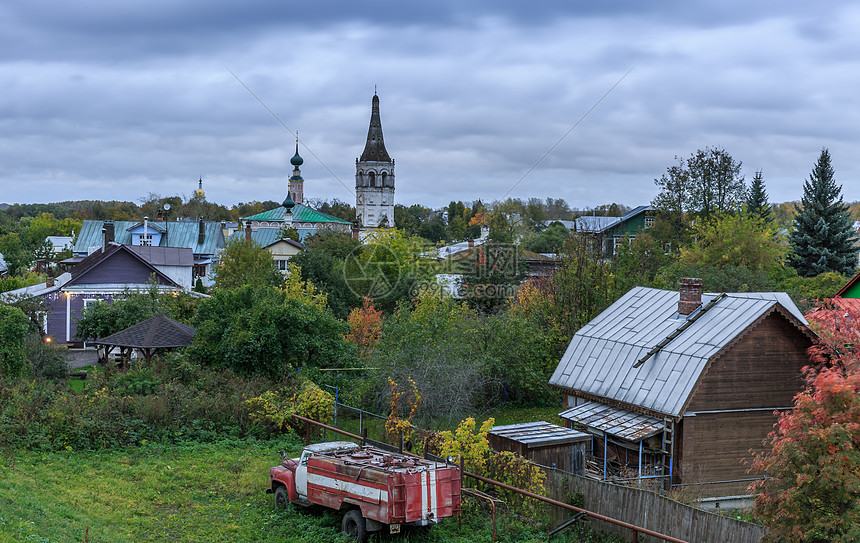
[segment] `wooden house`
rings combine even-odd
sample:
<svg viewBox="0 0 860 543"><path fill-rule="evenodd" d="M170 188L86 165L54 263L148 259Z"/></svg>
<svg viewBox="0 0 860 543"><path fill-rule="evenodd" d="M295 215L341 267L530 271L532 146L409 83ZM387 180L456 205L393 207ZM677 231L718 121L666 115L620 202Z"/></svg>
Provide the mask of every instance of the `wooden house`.
<svg viewBox="0 0 860 543"><path fill-rule="evenodd" d="M46 309L43 321L43 334L58 343L85 345L81 338L77 338L77 321L87 306L98 301L108 301L125 296L125 292L147 290L154 284L159 290L172 291L187 291L191 289L193 258L191 249L167 247L135 246L110 243L96 250L79 262L72 270L46 282L1 294L4 302L12 302L23 299L42 298Z"/></svg>
<svg viewBox="0 0 860 543"><path fill-rule="evenodd" d="M85 220L73 248L73 257L61 262L70 268L76 266L86 257L110 243L139 247L183 248L190 249L193 256L192 279L194 283L199 277L204 286L211 286L214 278L212 267L220 252L224 248L226 223L212 221L145 221L117 221Z"/></svg>
<svg viewBox="0 0 860 543"><path fill-rule="evenodd" d="M584 471L584 458L586 449L592 438L589 434L542 421L495 426L486 435L492 450L513 452L535 463L582 475Z"/></svg>
<svg viewBox="0 0 860 543"><path fill-rule="evenodd" d="M629 243L639 234L650 228L654 224L655 212L651 206L644 205L635 208L620 217L598 216L584 215L574 219L571 230L592 235L601 248L604 254L608 257L615 255L621 246Z"/></svg>
<svg viewBox="0 0 860 543"><path fill-rule="evenodd" d="M806 353L815 337L802 314L785 293L702 294L701 279L683 279L680 293L637 286L576 333L549 381L563 392L566 410L560 414L574 426L595 435L593 452L605 476L670 478L674 481L718 481L749 477L749 450L762 450L764 440L776 421L775 411L792 409L794 395L803 389L802 368L809 363Z"/></svg>

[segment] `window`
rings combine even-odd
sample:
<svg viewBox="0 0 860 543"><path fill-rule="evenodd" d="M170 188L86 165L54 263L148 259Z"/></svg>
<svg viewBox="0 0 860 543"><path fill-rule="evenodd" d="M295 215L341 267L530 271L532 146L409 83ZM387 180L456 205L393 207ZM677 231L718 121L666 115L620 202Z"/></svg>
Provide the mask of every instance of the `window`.
<svg viewBox="0 0 860 543"><path fill-rule="evenodd" d="M140 235L139 238L139 245L142 246L151 246L152 244L152 237L151 233L146 235Z"/></svg>
<svg viewBox="0 0 860 543"><path fill-rule="evenodd" d="M301 457L300 461L300 465L306 466L308 462L309 458L313 456L313 454L307 451L304 451Z"/></svg>
<svg viewBox="0 0 860 543"><path fill-rule="evenodd" d="M281 271L286 271L288 268L288 260L277 260L278 269Z"/></svg>
<svg viewBox="0 0 860 543"><path fill-rule="evenodd" d="M646 217L644 221L644 225L645 229L648 229L652 227L654 222L654 218L652 217Z"/></svg>

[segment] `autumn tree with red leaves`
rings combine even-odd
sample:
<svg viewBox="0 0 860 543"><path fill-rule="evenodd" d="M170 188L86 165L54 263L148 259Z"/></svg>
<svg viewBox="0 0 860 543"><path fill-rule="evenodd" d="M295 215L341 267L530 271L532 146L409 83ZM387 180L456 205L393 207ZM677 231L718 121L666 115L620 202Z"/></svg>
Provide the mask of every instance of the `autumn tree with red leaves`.
<svg viewBox="0 0 860 543"><path fill-rule="evenodd" d="M766 478L753 485L758 493L754 511L769 529L762 542L845 543L860 541L860 357L853 347L860 331L860 317L835 302L821 306L808 316L822 338L809 350L813 364L806 369L807 390L796 396L794 410L782 414L769 438L772 448L769 452L755 455L753 469L766 474Z"/></svg>
<svg viewBox="0 0 860 543"><path fill-rule="evenodd" d="M372 353L380 338L383 321L382 311L375 309L372 302L369 298L363 297L363 308L354 308L350 313L347 319L350 328L350 332L346 336L346 340L355 344L359 350L359 355L362 360L367 361Z"/></svg>

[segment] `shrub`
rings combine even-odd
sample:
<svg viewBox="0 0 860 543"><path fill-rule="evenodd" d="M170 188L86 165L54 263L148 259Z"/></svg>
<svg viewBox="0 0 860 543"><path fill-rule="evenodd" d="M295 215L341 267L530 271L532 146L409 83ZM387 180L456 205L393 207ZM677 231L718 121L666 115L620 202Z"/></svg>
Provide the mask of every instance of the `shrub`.
<svg viewBox="0 0 860 543"><path fill-rule="evenodd" d="M26 360L25 355L25 348L29 330L29 320L27 316L21 309L6 305L0 305L0 376L19 376L24 372Z"/></svg>
<svg viewBox="0 0 860 543"><path fill-rule="evenodd" d="M65 379L70 357L68 349L54 344L42 342L39 338L34 336L30 339L25 349L25 356L30 365L33 379L43 379L58 380Z"/></svg>
<svg viewBox="0 0 860 543"><path fill-rule="evenodd" d="M424 452L443 457L462 457L466 467L480 474L483 470L490 452L489 443L486 436L495 423L493 418L488 419L476 430L476 420L470 417L461 422L455 431L429 432L424 438Z"/></svg>
<svg viewBox="0 0 860 543"><path fill-rule="evenodd" d="M244 402L250 420L263 426L268 434L277 431L283 431L291 427L298 430L305 428L305 424L295 421L291 416L295 414L324 423L331 423L334 413L334 398L329 394L310 381L304 381L297 393L285 389L277 390L268 390L256 397L249 399Z"/></svg>
<svg viewBox="0 0 860 543"><path fill-rule="evenodd" d="M491 455L488 460L485 476L503 483L534 493L542 495L545 491L544 483L546 478L545 474L538 465L533 464L525 458L513 452L503 451ZM543 503L514 492L505 490L499 490L499 494L503 496L508 505L532 517L544 509Z"/></svg>

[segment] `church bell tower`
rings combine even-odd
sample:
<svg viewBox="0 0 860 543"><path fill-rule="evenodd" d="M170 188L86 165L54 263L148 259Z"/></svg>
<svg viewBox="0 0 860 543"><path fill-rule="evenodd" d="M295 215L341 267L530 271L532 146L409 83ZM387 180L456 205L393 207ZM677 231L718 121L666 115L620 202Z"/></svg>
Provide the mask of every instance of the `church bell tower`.
<svg viewBox="0 0 860 543"><path fill-rule="evenodd" d="M394 227L394 192L395 188L394 161L389 155L384 144L379 107L379 99L375 92L372 101L372 110L366 144L363 152L356 162L356 218L361 228Z"/></svg>

